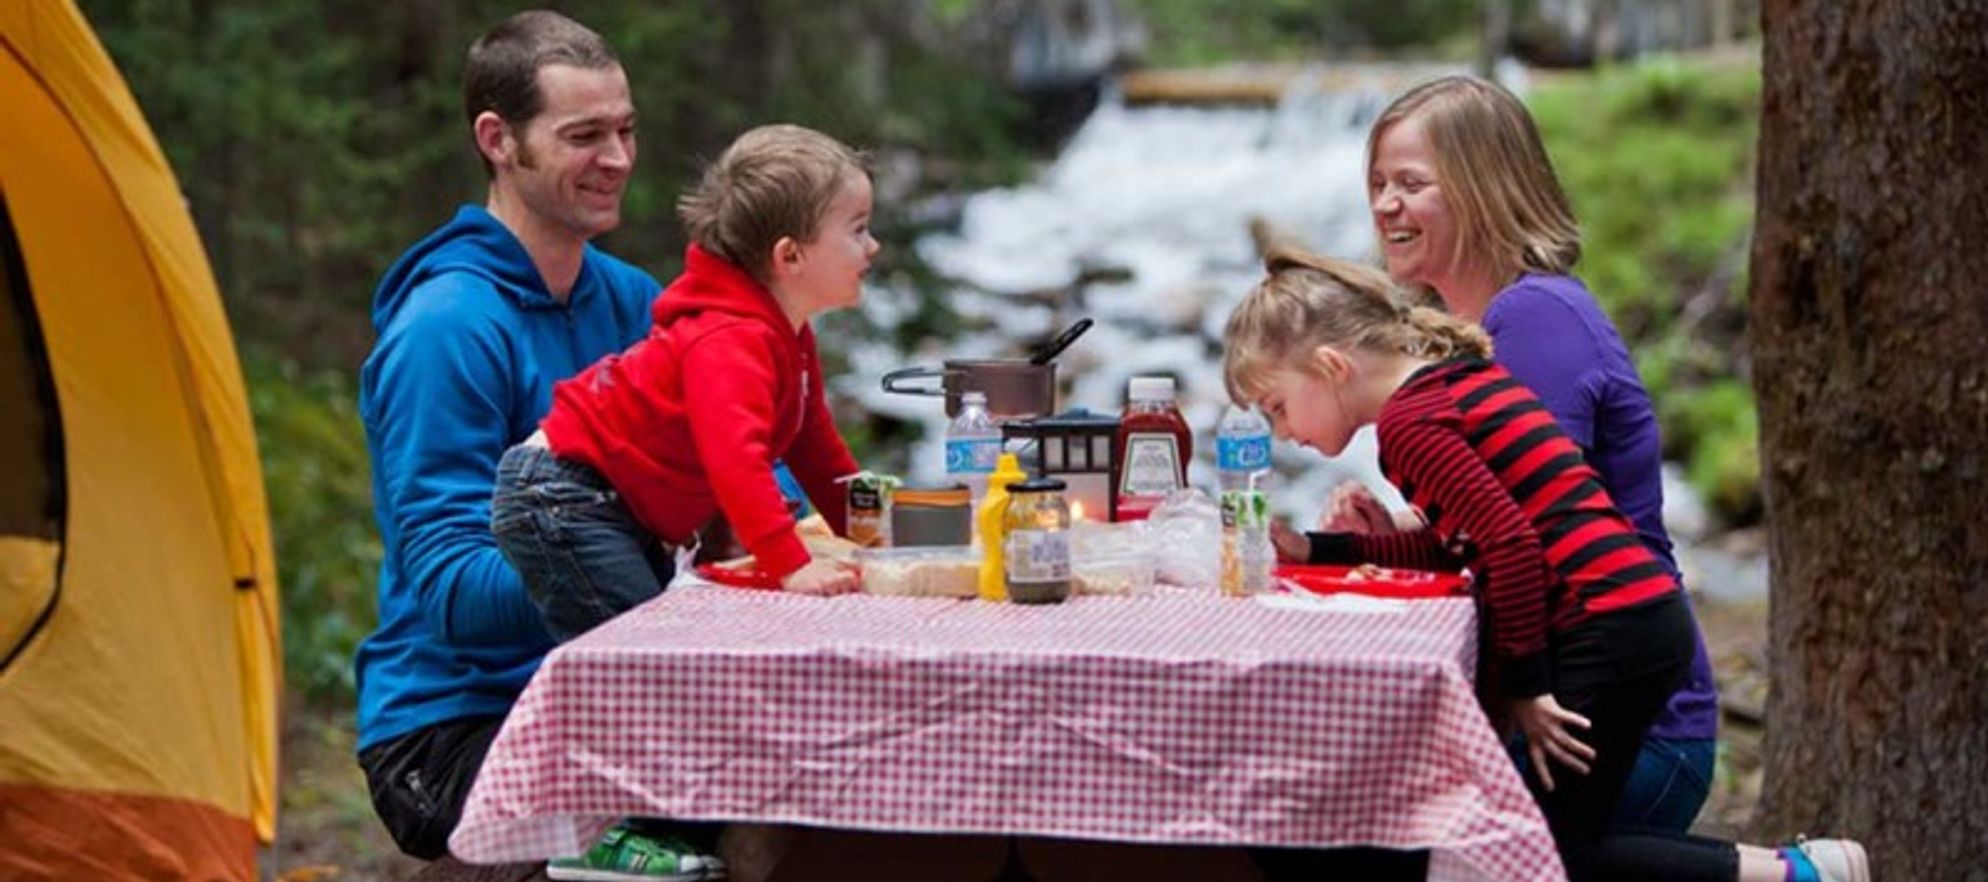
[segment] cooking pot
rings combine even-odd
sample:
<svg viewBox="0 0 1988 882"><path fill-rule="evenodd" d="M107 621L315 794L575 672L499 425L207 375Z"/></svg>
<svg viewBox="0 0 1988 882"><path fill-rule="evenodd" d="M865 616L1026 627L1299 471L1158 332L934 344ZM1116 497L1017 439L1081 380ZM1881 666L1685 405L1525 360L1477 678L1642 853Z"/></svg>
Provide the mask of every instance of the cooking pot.
<svg viewBox="0 0 1988 882"><path fill-rule="evenodd" d="M882 386L886 392L945 397L945 414L950 418L957 415L961 406L961 394L967 391L981 391L987 396L989 414L1000 420L1029 418L1055 413L1056 381L1054 363L1036 363L1027 359L948 359L939 367L922 366L898 369L883 375ZM913 385L921 380L938 380L937 385Z"/></svg>
<svg viewBox="0 0 1988 882"><path fill-rule="evenodd" d="M1093 325L1093 319L1081 318L1042 346L1028 359L945 360L943 368L915 367L890 371L881 380L886 392L945 397L945 412L948 418L956 417L961 407L961 395L967 391L981 391L988 397L987 410L996 420L1027 419L1055 413L1056 382L1053 359ZM903 385L908 381L932 378L941 380L937 387Z"/></svg>

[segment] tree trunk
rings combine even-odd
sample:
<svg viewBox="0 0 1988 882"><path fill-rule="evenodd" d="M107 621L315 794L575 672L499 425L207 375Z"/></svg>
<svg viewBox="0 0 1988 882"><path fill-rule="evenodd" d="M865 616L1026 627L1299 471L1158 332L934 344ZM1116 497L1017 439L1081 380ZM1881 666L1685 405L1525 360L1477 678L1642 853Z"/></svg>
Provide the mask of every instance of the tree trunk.
<svg viewBox="0 0 1988 882"><path fill-rule="evenodd" d="M1510 50L1511 11L1510 0L1484 0L1481 21L1481 36L1476 71L1479 76L1488 79L1495 77L1497 61Z"/></svg>
<svg viewBox="0 0 1988 882"><path fill-rule="evenodd" d="M1988 880L1988 656L1988 287L1988 0L1769 0L1763 7L1765 46L1757 224L1752 267L1752 329L1772 572L1771 673L1764 798L1755 833L1772 840L1798 831L1862 839L1881 879Z"/></svg>
<svg viewBox="0 0 1988 882"><path fill-rule="evenodd" d="M1734 0L1710 0L1709 18L1710 22L1709 44L1714 47L1723 47L1733 42L1735 35L1735 27Z"/></svg>

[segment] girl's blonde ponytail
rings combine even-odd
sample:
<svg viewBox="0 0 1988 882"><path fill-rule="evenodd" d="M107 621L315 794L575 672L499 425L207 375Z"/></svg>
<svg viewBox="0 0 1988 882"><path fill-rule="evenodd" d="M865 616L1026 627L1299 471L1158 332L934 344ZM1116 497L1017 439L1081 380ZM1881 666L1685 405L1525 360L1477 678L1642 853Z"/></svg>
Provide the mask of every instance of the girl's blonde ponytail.
<svg viewBox="0 0 1988 882"><path fill-rule="evenodd" d="M1414 306L1405 310L1404 321L1420 340L1422 347L1421 356L1436 360L1467 356L1490 359L1492 355L1492 342L1488 334L1479 327L1447 313L1425 306Z"/></svg>

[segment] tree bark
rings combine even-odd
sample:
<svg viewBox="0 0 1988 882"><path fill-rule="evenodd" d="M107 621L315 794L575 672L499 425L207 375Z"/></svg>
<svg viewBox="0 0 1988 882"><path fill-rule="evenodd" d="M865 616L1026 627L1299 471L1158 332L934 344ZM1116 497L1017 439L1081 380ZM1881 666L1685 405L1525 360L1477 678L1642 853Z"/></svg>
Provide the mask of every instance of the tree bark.
<svg viewBox="0 0 1988 882"><path fill-rule="evenodd" d="M1764 4L1765 57L1751 312L1771 567L1771 687L1764 798L1754 834L1772 840L1798 831L1859 838L1870 848L1877 879L1988 880L1988 669L1988 354L1988 0L1771 0Z"/></svg>
<svg viewBox="0 0 1988 882"><path fill-rule="evenodd" d="M1476 71L1479 76L1488 79L1495 77L1497 61L1509 51L1512 14L1509 0L1484 0L1481 21L1481 35L1478 56L1476 62Z"/></svg>

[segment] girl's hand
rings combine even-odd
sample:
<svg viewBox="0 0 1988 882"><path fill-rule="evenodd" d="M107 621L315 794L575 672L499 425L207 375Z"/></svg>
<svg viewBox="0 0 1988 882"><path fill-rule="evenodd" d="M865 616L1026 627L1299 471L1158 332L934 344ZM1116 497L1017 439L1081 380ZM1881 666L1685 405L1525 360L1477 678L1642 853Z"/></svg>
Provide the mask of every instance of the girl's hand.
<svg viewBox="0 0 1988 882"><path fill-rule="evenodd" d="M1512 720L1525 737L1530 760L1545 790L1552 791L1555 785L1547 762L1548 757L1582 775L1588 774L1596 753L1592 747L1577 739L1568 727L1577 726L1584 730L1592 727L1589 720L1560 706L1550 693L1512 701Z"/></svg>
<svg viewBox="0 0 1988 882"><path fill-rule="evenodd" d="M1397 532L1398 526L1393 516L1364 485L1356 481L1348 481L1335 488L1331 495L1326 512L1322 519L1322 529L1327 532L1382 534Z"/></svg>
<svg viewBox="0 0 1988 882"><path fill-rule="evenodd" d="M1293 530L1282 521L1273 521L1271 525L1271 539L1280 562L1302 564L1309 562L1310 552L1310 540L1305 534Z"/></svg>
<svg viewBox="0 0 1988 882"><path fill-rule="evenodd" d="M816 558L783 579L782 586L784 590L796 593L820 596L826 596L854 592L859 586L858 572L846 565L820 558Z"/></svg>

